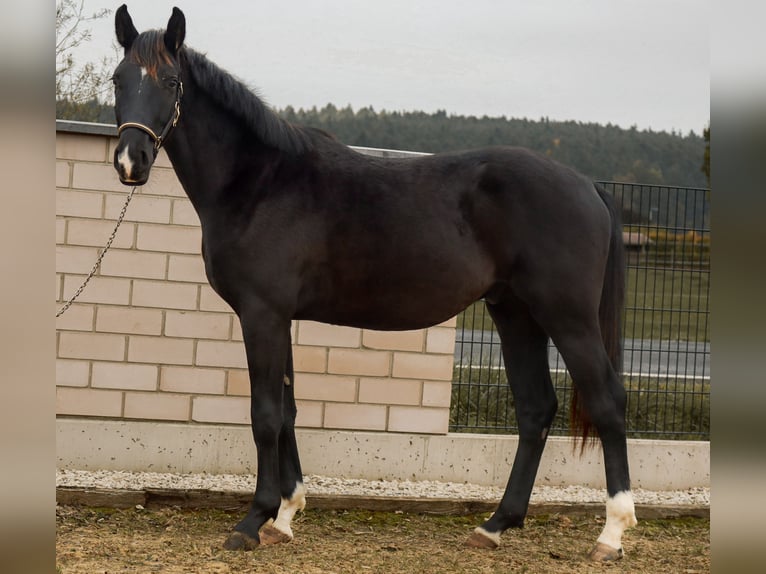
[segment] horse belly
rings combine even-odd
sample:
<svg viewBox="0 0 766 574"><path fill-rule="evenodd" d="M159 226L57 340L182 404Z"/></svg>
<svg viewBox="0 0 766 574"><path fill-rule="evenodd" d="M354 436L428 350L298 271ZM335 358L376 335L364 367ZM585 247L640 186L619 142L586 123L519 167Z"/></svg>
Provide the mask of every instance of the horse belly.
<svg viewBox="0 0 766 574"><path fill-rule="evenodd" d="M483 296L493 283L492 267L478 257L471 260L456 258L452 261L404 258L398 261L389 261L384 258L370 258L359 264L352 270L336 275L325 295L307 310L307 318L335 324L382 330L407 330L427 327L446 321Z"/></svg>

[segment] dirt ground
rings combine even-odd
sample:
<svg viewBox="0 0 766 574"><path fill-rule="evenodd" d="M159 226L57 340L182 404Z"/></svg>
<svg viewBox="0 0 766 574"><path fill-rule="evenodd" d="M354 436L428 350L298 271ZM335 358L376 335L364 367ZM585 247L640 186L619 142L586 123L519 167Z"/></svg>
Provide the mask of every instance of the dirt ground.
<svg viewBox="0 0 766 574"><path fill-rule="evenodd" d="M174 508L120 510L105 508L62 506L57 507L57 566L59 574L142 573L199 574L258 573L280 574L411 573L538 573L555 574L588 572L673 573L698 573L710 571L709 519L687 518L642 521L623 536L625 557L617 563L605 565L588 563L584 558L603 526L603 519L590 516L530 516L524 529L505 532L501 547L495 551L464 548L463 543L473 528L488 516L439 516L363 511L310 510L297 516L293 524L296 539L288 544L262 547L253 552L229 552L222 550L223 539L241 515L214 510L185 510Z"/></svg>

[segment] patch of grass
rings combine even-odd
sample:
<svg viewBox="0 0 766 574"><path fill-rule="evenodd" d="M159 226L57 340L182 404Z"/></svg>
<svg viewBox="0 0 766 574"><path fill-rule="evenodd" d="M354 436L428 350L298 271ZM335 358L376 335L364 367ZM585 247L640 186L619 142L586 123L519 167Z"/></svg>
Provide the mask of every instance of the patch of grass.
<svg viewBox="0 0 766 574"><path fill-rule="evenodd" d="M626 424L631 438L681 439L690 440L708 440L710 429L710 381L640 377L626 377L624 383L628 396L626 412ZM456 366L454 370L450 419L451 430L459 432L508 433L518 432L518 428L513 399L504 369L496 369ZM572 381L567 373L551 373L559 404L559 409L551 429L551 435L569 435L569 406L571 401Z"/></svg>
<svg viewBox="0 0 766 574"><path fill-rule="evenodd" d="M668 267L645 265L628 267L626 278L626 291L625 310L623 314L623 337L635 339L670 340L708 342L710 338L709 320L709 271L696 269L676 269ZM493 331L495 328L483 301L477 301L457 316L458 329Z"/></svg>

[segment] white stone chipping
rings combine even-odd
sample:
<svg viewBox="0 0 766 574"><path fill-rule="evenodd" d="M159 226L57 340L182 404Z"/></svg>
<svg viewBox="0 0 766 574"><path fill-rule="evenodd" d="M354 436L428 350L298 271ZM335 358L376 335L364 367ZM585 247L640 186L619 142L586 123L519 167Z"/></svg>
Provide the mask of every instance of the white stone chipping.
<svg viewBox="0 0 766 574"><path fill-rule="evenodd" d="M217 492L253 492L256 485L255 475L209 474L184 474L141 472L110 471L56 470L56 487L138 490L156 489L191 490L205 490ZM306 475L303 480L308 495L345 495L420 498L442 498L464 500L499 500L503 493L503 488L463 483L428 481L410 481L343 479L312 475ZM561 487L535 486L531 498L531 503L604 503L607 497L605 489L597 489L574 486ZM710 489L700 487L685 490L663 491L632 490L636 504L710 506Z"/></svg>

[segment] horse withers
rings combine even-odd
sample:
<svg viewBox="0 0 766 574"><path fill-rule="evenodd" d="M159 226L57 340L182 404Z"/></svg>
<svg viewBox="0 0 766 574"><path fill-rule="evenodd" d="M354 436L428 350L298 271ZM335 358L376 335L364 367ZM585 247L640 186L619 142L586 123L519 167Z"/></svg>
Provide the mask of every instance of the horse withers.
<svg viewBox="0 0 766 574"><path fill-rule="evenodd" d="M607 485L606 524L590 556L595 561L621 558L623 530L636 523L629 479L625 426L626 394L620 379L620 319L624 295L623 249L619 216L606 192L573 170L523 148L499 147L405 159L381 159L359 154L321 131L294 125L281 119L242 83L185 44L185 16L175 7L165 29L138 33L124 4L116 12L116 36L125 53L113 76L119 137L113 162L123 184L145 184L158 151L162 145L201 222L203 259L210 285L232 307L241 322L251 387L251 424L257 451L257 484L251 507L223 544L227 549L250 549L262 544L292 540L291 519L306 503L294 426L296 414L290 321L304 319L368 329L403 330L423 328L443 322L483 297L497 328L519 423L519 444L506 490L496 512L470 535L467 545L497 548L503 531L523 524L540 460L558 404L549 372L547 342L553 339L574 381L573 427L583 440L597 436L603 447Z"/></svg>

